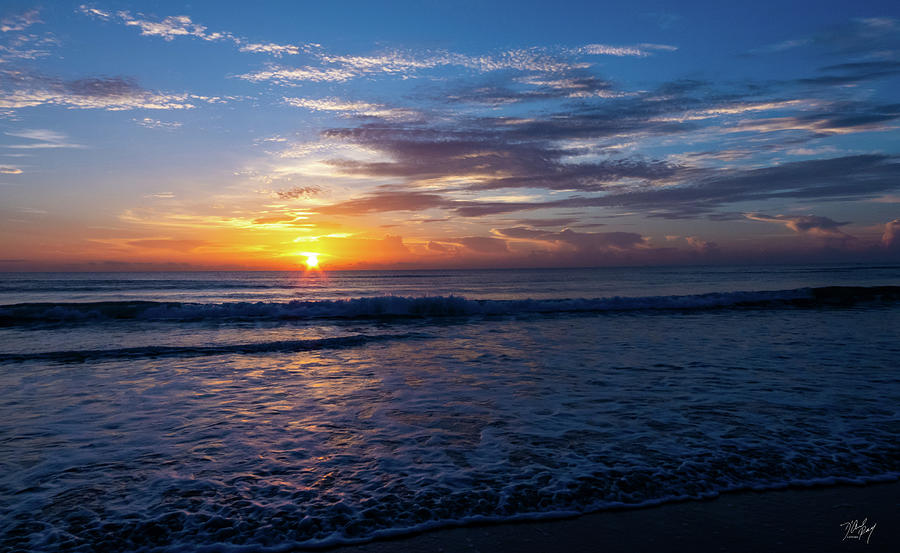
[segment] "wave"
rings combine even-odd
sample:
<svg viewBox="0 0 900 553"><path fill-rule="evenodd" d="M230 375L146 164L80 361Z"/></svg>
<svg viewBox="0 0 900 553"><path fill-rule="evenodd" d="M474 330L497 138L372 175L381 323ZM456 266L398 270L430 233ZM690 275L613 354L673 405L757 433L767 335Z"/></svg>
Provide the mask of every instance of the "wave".
<svg viewBox="0 0 900 553"><path fill-rule="evenodd" d="M0 306L0 326L23 326L39 324L94 322L126 320L185 322L195 321L292 320L367 318L416 318L581 313L666 310L761 309L843 307L866 303L891 303L900 300L900 286L845 287L834 286L773 291L744 291L671 296L504 300L484 299L472 300L459 296L436 296L416 297L382 296L337 300L270 302L195 303L181 302L130 301L71 303L26 303Z"/></svg>
<svg viewBox="0 0 900 553"><path fill-rule="evenodd" d="M371 343L383 341L427 337L413 332L403 334L357 335L329 338L279 341L243 344L233 344L206 346L148 346L128 348L103 349L0 354L0 364L33 361L46 361L64 363L78 363L97 360L170 357L194 357L233 354L252 354L289 353L327 349L339 349L357 347Z"/></svg>

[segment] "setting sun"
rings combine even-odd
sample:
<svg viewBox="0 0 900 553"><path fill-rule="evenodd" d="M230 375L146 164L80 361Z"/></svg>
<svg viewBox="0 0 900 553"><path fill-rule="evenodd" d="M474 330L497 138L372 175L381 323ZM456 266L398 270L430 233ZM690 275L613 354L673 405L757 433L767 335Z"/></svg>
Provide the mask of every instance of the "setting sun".
<svg viewBox="0 0 900 553"><path fill-rule="evenodd" d="M318 254L313 253L308 253L310 254L305 254L306 258L305 260L305 264L308 270L317 269L319 264Z"/></svg>

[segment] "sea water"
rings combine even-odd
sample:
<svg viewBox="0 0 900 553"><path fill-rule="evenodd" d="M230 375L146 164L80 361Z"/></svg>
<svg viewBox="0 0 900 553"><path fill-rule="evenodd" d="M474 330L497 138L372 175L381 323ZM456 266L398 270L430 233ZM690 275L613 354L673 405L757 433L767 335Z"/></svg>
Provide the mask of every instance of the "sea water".
<svg viewBox="0 0 900 553"><path fill-rule="evenodd" d="M900 474L900 266L777 266L464 271L0 274L0 549L12 551L273 551L351 542L476 521L539 518L713 496L731 490L896 480Z"/></svg>

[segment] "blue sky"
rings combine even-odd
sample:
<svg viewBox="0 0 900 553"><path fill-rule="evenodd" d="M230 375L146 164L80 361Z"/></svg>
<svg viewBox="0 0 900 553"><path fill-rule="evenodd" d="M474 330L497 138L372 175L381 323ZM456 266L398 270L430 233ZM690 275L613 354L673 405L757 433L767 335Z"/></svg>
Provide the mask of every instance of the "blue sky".
<svg viewBox="0 0 900 553"><path fill-rule="evenodd" d="M0 269L289 268L310 251L332 267L435 267L893 260L900 258L900 98L900 15L896 3L798 2L733 3L595 2L351 2L338 5L307 2L153 2L11 2L0 9Z"/></svg>

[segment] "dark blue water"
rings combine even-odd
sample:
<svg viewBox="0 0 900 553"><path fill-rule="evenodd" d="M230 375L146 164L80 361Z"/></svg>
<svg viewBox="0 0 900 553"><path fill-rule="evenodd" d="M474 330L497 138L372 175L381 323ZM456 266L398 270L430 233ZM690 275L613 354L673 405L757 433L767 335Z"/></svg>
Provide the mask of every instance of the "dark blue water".
<svg viewBox="0 0 900 553"><path fill-rule="evenodd" d="M459 522L540 517L714 495L729 490L898 479L900 466L900 267L824 266L804 267L322 273L7 274L0 283L0 549L55 551L283 550L304 545L349 542Z"/></svg>

